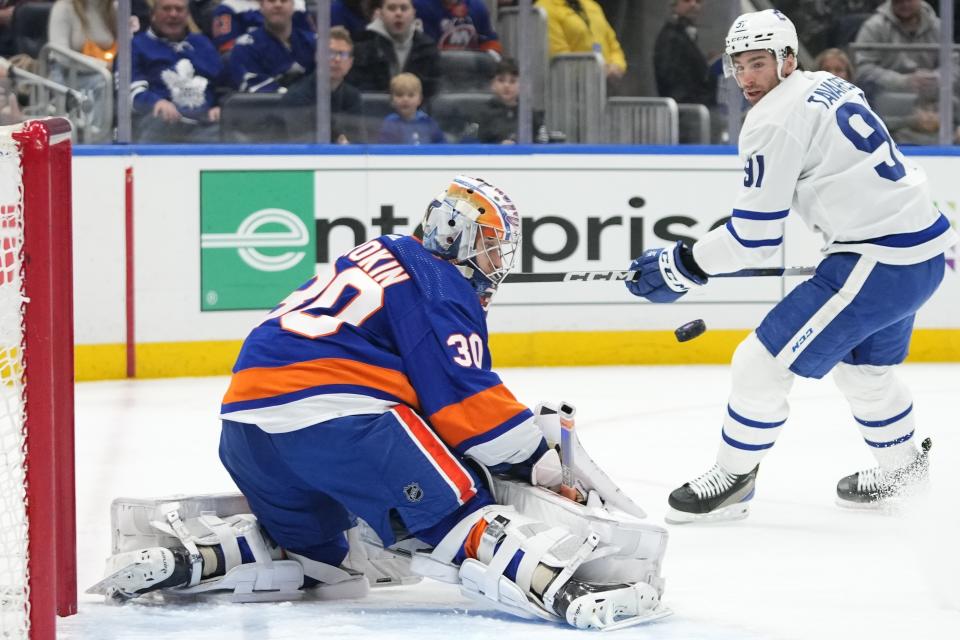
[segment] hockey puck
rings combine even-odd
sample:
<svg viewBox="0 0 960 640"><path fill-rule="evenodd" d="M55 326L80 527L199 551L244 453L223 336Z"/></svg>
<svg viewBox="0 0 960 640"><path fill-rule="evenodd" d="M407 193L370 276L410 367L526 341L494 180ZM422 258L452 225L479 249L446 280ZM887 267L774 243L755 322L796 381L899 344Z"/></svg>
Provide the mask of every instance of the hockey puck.
<svg viewBox="0 0 960 640"><path fill-rule="evenodd" d="M693 339L703 334L706 330L705 322L701 319L697 319L686 323L675 329L674 333L678 342L685 342Z"/></svg>

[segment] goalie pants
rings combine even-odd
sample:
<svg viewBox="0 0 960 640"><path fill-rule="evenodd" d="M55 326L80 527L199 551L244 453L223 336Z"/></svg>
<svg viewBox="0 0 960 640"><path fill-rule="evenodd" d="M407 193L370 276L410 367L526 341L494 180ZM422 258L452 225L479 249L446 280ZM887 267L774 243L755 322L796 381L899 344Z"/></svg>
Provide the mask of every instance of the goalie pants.
<svg viewBox="0 0 960 640"><path fill-rule="evenodd" d="M386 547L396 542L393 526L398 518L409 533L433 546L462 518L493 501L475 474L441 442L426 422L407 406L399 405L387 413L343 417L284 433L269 433L252 424L223 420L219 456L264 529L281 547L328 564L338 565L348 551L343 532L355 525L355 516L364 519L378 534Z"/></svg>
<svg viewBox="0 0 960 640"><path fill-rule="evenodd" d="M718 462L731 473L749 473L773 445L789 414L787 398L795 375L819 379L832 370L837 384L848 400L867 444L883 466L899 466L911 458L912 443L906 446L913 433L912 401L908 389L897 379L891 367L902 362L906 357L916 312L937 289L944 275L945 260L943 254L915 265L887 265L854 253L838 253L827 256L818 266L815 275L795 288L769 312L757 329L738 347L732 362L733 383L723 426Z"/></svg>

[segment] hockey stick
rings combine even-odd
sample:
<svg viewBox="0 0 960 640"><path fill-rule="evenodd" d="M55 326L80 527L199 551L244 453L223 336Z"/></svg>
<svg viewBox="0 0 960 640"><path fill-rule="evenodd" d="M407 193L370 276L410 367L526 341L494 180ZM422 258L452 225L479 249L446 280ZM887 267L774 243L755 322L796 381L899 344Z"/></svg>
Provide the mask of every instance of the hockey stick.
<svg viewBox="0 0 960 640"><path fill-rule="evenodd" d="M536 283L569 282L620 281L629 281L637 278L640 271L624 270L622 271L578 271L531 273L514 273L507 276L504 282L511 283ZM802 276L808 276L814 273L816 267L773 267L769 268L750 268L728 273L711 275L710 278L724 278Z"/></svg>

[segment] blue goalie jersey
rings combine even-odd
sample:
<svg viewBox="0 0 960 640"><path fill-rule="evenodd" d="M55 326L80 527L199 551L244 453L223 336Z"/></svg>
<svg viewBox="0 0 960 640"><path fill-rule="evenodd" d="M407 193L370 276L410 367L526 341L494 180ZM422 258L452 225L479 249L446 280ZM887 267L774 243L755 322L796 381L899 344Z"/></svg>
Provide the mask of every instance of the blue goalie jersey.
<svg viewBox="0 0 960 640"><path fill-rule="evenodd" d="M428 252L417 239L407 236L382 236L362 244L337 260L331 277L315 277L283 301L245 340L222 406L221 418L256 425L269 433L285 433L343 416L384 413L397 405L408 405L424 417L443 441L456 452L470 455L486 465L523 462L536 451L542 437L529 409L518 401L491 369L485 314L473 289L456 267Z"/></svg>

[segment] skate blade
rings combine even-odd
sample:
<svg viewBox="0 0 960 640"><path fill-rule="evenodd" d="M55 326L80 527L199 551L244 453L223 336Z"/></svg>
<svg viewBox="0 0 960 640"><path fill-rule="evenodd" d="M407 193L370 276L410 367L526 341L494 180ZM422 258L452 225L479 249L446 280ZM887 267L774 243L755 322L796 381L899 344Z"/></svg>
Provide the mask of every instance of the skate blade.
<svg viewBox="0 0 960 640"><path fill-rule="evenodd" d="M640 615L634 616L602 627L601 631L613 631L625 628L653 622L672 615L673 611L670 608L660 605L655 608L647 611Z"/></svg>
<svg viewBox="0 0 960 640"><path fill-rule="evenodd" d="M835 495L835 504L846 510L864 512L874 512L888 514L897 514L919 501L929 496L930 488L929 482L868 502L857 502L845 500Z"/></svg>
<svg viewBox="0 0 960 640"><path fill-rule="evenodd" d="M133 562L111 573L95 584L85 590L86 594L106 596L105 597L108 602L121 603L132 598L132 596L125 594L121 588L121 585L131 582L131 574L137 567L141 563Z"/></svg>
<svg viewBox="0 0 960 640"><path fill-rule="evenodd" d="M709 513L701 514L696 514L679 511L671 507L665 515L664 520L669 524L712 523L742 520L749 515L749 503L738 503Z"/></svg>
<svg viewBox="0 0 960 640"><path fill-rule="evenodd" d="M895 498L890 498L862 503L847 501L837 497L834 503L839 507L849 512L870 513L874 513L884 515L897 515L903 512L909 506L909 501L901 497Z"/></svg>

